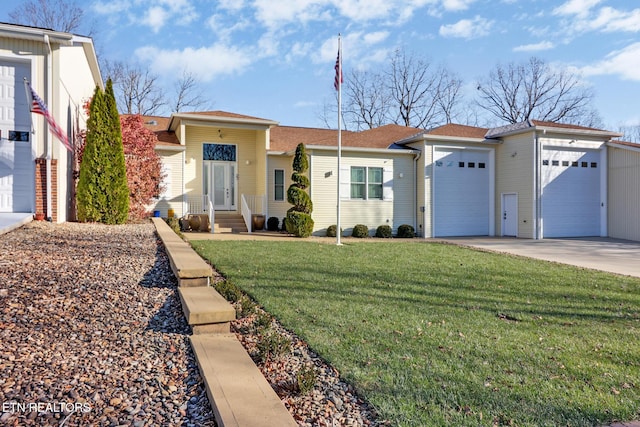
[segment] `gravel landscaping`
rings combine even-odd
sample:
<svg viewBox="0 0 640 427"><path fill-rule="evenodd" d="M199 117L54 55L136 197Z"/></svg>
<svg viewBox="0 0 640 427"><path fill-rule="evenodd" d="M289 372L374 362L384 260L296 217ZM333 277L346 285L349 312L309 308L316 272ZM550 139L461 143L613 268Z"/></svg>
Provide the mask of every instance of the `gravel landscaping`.
<svg viewBox="0 0 640 427"><path fill-rule="evenodd" d="M55 225L44 222L35 222L0 237L0 421L0 425L137 426L165 425L214 426L215 422L188 340L190 329L183 316L173 277L165 254L150 223L115 226L70 223Z"/></svg>
<svg viewBox="0 0 640 427"><path fill-rule="evenodd" d="M184 318L177 292L177 283L170 269L167 257L151 223L112 226L92 224L34 222L0 237L0 425L137 426L215 426L215 421L188 339L191 330ZM285 330L272 318L270 328L291 345L287 354L260 362L256 351L261 334L253 324L262 311L258 308L257 315L239 318L231 326L300 426L381 426L389 423L376 419L375 410L360 398L352 387L341 380L338 372L315 355L299 338ZM296 376L303 368L313 371L314 382L309 390L301 391Z"/></svg>

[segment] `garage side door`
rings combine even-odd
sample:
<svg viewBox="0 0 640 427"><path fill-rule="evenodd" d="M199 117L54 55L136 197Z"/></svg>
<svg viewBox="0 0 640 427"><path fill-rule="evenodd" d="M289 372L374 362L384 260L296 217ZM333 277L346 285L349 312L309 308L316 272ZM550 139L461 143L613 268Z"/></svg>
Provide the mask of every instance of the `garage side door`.
<svg viewBox="0 0 640 427"><path fill-rule="evenodd" d="M477 236L489 234L489 165L487 152L467 150L448 150L436 149L434 160L434 236Z"/></svg>
<svg viewBox="0 0 640 427"><path fill-rule="evenodd" d="M600 151L579 150L573 151L545 148L543 152L542 161L542 176L543 186L542 203L543 237L583 237L600 235L600 167Z"/></svg>
<svg viewBox="0 0 640 427"><path fill-rule="evenodd" d="M30 65L23 62L0 60L0 130L1 134L0 143L0 212L32 212L34 208L34 157L32 153L29 110L23 83L23 78L30 78Z"/></svg>

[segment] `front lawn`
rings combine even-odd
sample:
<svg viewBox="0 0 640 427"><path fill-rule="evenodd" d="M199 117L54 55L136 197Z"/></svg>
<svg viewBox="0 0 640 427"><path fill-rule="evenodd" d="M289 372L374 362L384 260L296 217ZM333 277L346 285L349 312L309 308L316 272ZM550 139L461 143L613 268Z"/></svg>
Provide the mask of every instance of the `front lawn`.
<svg viewBox="0 0 640 427"><path fill-rule="evenodd" d="M193 246L230 280L246 291L288 328L296 332L341 373L379 411L380 416L398 426L442 426L447 425L590 426L640 418L640 280L539 261L466 249L444 244L408 242L355 243L339 246L310 242L194 241Z"/></svg>

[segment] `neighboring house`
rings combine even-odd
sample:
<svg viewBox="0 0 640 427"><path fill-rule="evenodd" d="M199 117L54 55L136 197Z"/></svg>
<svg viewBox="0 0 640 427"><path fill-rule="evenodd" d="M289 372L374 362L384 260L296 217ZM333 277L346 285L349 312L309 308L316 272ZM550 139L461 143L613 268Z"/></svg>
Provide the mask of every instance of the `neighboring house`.
<svg viewBox="0 0 640 427"><path fill-rule="evenodd" d="M347 234L355 224L365 224L373 231L379 225L390 225L394 231L402 224L411 224L422 237L469 236L509 236L538 239L554 237L607 236L640 240L638 216L640 212L640 145L613 141L617 133L579 126L533 121L491 129L449 124L427 131L395 125L359 132L342 131L342 170L337 167L337 130L280 126L273 121L218 111L202 113L176 113L169 118L145 117L146 124L158 134L157 152L162 156L168 187L155 206L165 216L170 208L179 216L204 210L203 195L209 196L217 216L228 212L283 217L290 206L286 199L295 147L304 142L309 159L310 196L313 202L314 235L323 235L329 226L336 223L338 190L341 196L341 225Z"/></svg>
<svg viewBox="0 0 640 427"><path fill-rule="evenodd" d="M0 23L0 212L32 213L41 212L55 222L67 221L72 204L72 156L49 130L44 116L30 113L30 104L24 85L24 79L28 80L35 91L44 102L55 121L66 133L71 142L76 121L84 128L84 115L82 104L91 97L96 85L103 86L93 44L90 38L45 29Z"/></svg>

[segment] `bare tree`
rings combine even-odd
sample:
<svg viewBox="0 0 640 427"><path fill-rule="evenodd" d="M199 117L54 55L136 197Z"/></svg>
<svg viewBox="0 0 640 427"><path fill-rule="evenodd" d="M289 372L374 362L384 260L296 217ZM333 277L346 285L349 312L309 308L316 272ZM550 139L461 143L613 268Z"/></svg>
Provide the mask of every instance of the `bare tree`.
<svg viewBox="0 0 640 427"><path fill-rule="evenodd" d="M202 108L208 109L212 103L201 96L201 92L198 87L198 83L192 73L185 70L182 74L182 77L174 84L176 96L173 105L173 112L177 112L184 111L185 108L189 107L195 110Z"/></svg>
<svg viewBox="0 0 640 427"><path fill-rule="evenodd" d="M150 72L149 69L145 69L120 62L105 62L104 76L112 79L119 111L124 114L158 115L166 105L166 102L158 82L158 77Z"/></svg>
<svg viewBox="0 0 640 427"><path fill-rule="evenodd" d="M627 125L619 126L618 132L623 134L620 139L624 141L631 142L640 142L640 123L634 125Z"/></svg>
<svg viewBox="0 0 640 427"><path fill-rule="evenodd" d="M377 127L391 123L422 128L428 128L452 121L457 112L462 82L456 75L445 67L436 67L421 58L407 54L402 50L397 50L389 58L388 64L378 73L363 71L353 71L347 74L344 84L343 111L346 128L350 127L358 130ZM326 113L336 111L325 106L323 113L325 124L333 121L326 119Z"/></svg>
<svg viewBox="0 0 640 427"><path fill-rule="evenodd" d="M531 119L536 119L554 122L568 122L593 121L595 111L589 106L594 96L587 88L583 86L577 76L565 70L554 70L540 58L532 57L528 62L520 64L511 63L505 66L499 64L490 72L487 78L479 82L477 87L479 94L478 104L488 112L502 121L510 123L516 123Z"/></svg>
<svg viewBox="0 0 640 427"><path fill-rule="evenodd" d="M83 9L79 7L75 1L63 0L30 0L21 4L8 14L11 19L17 24L26 25L71 33L77 31L81 26L83 22L84 13Z"/></svg>
<svg viewBox="0 0 640 427"><path fill-rule="evenodd" d="M384 78L378 74L374 74L364 71L354 71L350 72L346 80L345 91L346 98L345 107L343 110L345 121L353 125L356 130L371 129L383 125L387 122L387 118L391 106L387 89L384 83Z"/></svg>

